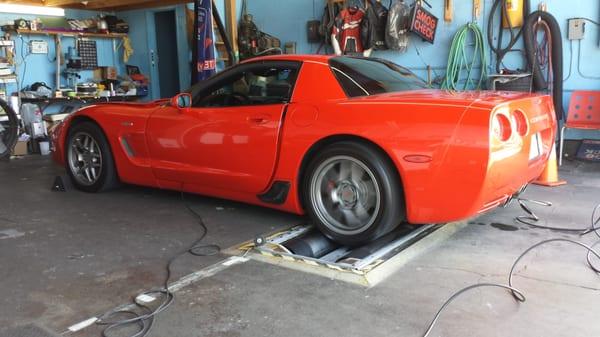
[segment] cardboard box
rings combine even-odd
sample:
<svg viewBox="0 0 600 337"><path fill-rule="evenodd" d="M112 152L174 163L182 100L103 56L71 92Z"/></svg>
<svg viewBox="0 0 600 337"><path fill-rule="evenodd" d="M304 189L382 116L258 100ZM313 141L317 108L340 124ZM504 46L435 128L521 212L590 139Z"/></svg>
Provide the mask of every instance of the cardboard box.
<svg viewBox="0 0 600 337"><path fill-rule="evenodd" d="M28 150L27 141L18 141L13 150L12 155L17 156L23 156L28 154Z"/></svg>
<svg viewBox="0 0 600 337"><path fill-rule="evenodd" d="M102 67L102 77L103 79L112 80L117 80L117 71L116 67Z"/></svg>

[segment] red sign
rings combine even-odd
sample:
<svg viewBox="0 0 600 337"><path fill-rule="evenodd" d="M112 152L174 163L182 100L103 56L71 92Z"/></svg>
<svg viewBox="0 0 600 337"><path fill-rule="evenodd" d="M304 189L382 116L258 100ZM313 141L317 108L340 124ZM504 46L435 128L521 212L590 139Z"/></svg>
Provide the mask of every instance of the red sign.
<svg viewBox="0 0 600 337"><path fill-rule="evenodd" d="M438 21L438 18L417 4L414 9L412 22L411 25L411 31L413 32L428 42L433 44L435 39L436 30Z"/></svg>

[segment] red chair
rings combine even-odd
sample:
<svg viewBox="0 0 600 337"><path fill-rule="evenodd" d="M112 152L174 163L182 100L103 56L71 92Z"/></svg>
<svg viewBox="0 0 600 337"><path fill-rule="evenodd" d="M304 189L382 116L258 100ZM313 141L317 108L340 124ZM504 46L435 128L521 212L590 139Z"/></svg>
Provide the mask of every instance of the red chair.
<svg viewBox="0 0 600 337"><path fill-rule="evenodd" d="M574 91L571 97L566 121L561 129L559 159L559 165L562 165L564 142L564 134L566 129L570 129L591 130L600 131L600 91Z"/></svg>

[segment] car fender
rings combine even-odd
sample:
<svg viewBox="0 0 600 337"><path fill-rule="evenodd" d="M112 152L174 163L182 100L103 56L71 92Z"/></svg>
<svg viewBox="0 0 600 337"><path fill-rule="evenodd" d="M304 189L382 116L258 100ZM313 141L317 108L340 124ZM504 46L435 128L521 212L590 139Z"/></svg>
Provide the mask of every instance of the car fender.
<svg viewBox="0 0 600 337"><path fill-rule="evenodd" d="M68 134L74 122L83 118L94 122L101 128L108 141L114 160L119 179L126 183L146 185L156 186L156 180L152 172L145 137L147 121L153 110L148 108L150 104L113 104L98 104L85 107L72 114L62 123L59 133L56 137L57 149L55 159L64 165L66 161L66 143Z"/></svg>
<svg viewBox="0 0 600 337"><path fill-rule="evenodd" d="M314 104L295 104L290 109L290 117L294 122L284 124L279 163L273 181L291 181L288 199L282 208L299 213L304 213L300 195L301 176L306 157L314 147L329 140L357 139L373 144L382 150L394 163L403 184L407 208L407 213L410 220L416 219L425 195L433 190L435 182L446 178L431 179L432 175L439 176L449 148L456 140L457 127L466 110L466 106L443 107L446 118L433 125L423 113L433 108L430 104L410 104L399 109L399 104L377 106L361 104L352 104L352 100L338 100ZM421 162L410 161L406 158L415 154L432 160ZM308 116L300 121L294 120L295 116ZM369 113L365 113L365 109L370 109Z"/></svg>

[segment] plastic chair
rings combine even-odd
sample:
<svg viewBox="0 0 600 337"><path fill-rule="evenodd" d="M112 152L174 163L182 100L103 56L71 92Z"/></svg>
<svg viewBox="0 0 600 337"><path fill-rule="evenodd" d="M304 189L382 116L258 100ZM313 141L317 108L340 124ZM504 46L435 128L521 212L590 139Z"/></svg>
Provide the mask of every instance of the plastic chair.
<svg viewBox="0 0 600 337"><path fill-rule="evenodd" d="M571 97L566 121L561 129L559 157L559 165L562 165L564 142L564 134L566 129L570 129L591 130L600 131L600 91L574 91Z"/></svg>

